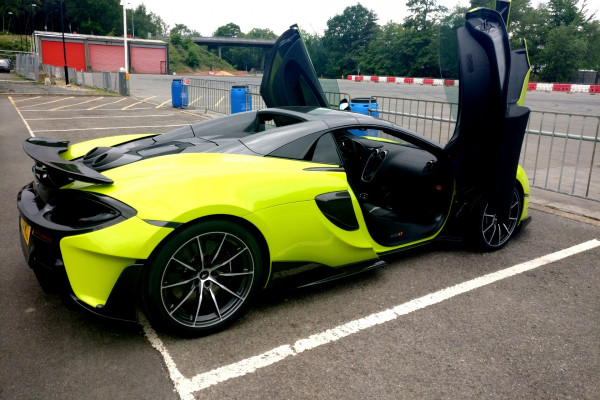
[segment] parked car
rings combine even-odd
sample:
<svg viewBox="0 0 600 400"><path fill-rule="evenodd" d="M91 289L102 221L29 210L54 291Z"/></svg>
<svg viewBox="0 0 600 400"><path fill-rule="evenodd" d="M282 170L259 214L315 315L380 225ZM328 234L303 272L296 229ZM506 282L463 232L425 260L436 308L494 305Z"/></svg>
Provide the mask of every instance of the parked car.
<svg viewBox="0 0 600 400"><path fill-rule="evenodd" d="M11 63L10 60L6 59L0 59L0 72L10 72L11 67Z"/></svg>
<svg viewBox="0 0 600 400"><path fill-rule="evenodd" d="M70 294L73 300L95 313L121 318L134 318L133 307L138 300L155 327L186 334L206 334L226 327L245 311L256 292L279 282L299 287L328 281L386 265L383 256L439 240L464 238L483 250L499 250L528 220L529 185L525 173L517 164L529 110L522 105L521 90L527 86L528 61L525 51L510 52L502 14L483 8L467 13L467 26L458 30L461 65L459 121L451 141L444 147L400 126L366 115L330 109L296 26L289 29L277 42L262 82L261 94L269 109L240 113L192 125L161 135L133 135L112 137L71 145L67 141L35 137L24 142L24 151L35 160L33 181L18 193L22 252L44 289Z"/></svg>

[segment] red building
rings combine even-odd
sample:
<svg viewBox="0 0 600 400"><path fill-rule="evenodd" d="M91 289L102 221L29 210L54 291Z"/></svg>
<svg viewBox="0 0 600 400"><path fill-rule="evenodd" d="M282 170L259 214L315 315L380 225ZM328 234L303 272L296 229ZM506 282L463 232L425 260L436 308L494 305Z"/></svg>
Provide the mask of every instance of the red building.
<svg viewBox="0 0 600 400"><path fill-rule="evenodd" d="M115 37L73 34L65 34L65 43L67 66L76 70L95 71L106 71L115 72L124 66L124 38ZM158 40L132 39L128 38L127 43L128 50L129 70L132 73L167 74L168 70L168 43ZM63 51L62 33L34 31L35 50L40 56L40 60L42 64L61 67L65 66Z"/></svg>

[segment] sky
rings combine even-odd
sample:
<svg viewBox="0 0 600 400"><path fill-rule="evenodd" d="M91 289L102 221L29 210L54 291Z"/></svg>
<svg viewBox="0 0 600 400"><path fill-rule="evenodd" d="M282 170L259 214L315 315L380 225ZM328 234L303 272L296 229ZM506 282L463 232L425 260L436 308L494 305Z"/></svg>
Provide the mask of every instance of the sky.
<svg viewBox="0 0 600 400"><path fill-rule="evenodd" d="M346 7L359 3L368 9L374 11L378 18L378 23L382 25L390 21L402 22L408 13L404 0L302 0L297 2L300 6L293 6L294 2L283 0L214 0L210 1L200 0L126 0L129 8L134 8L143 3L147 10L159 15L171 28L177 23L185 24L189 29L198 31L202 36L212 36L217 28L232 22L240 26L242 32L247 33L254 28L271 29L276 35L280 35L291 25L297 23L305 32L322 35L327 27L327 20L343 12ZM471 3L467 0L438 0L438 5L443 5L451 9L458 5L465 6ZM600 0L588 0L588 8L597 10L600 6ZM543 0L532 0L534 5ZM596 17L600 17L599 11Z"/></svg>
<svg viewBox="0 0 600 400"><path fill-rule="evenodd" d="M293 6L295 2L283 0L220 0L216 1L190 0L126 0L132 9L143 3L147 10L157 14L171 27L178 23L185 24L188 28L197 30L202 36L211 36L217 28L232 22L240 26L242 32L247 33L254 28L271 29L276 35L280 35L291 25L296 23L305 31L322 35L327 26L327 20L343 12L345 8L359 3L368 9L374 11L378 18L378 23L383 25L389 21L401 22L407 14L406 0L302 0L296 3L301 6ZM439 0L437 3L452 8L457 4L457 0ZM466 5L468 1L461 1Z"/></svg>

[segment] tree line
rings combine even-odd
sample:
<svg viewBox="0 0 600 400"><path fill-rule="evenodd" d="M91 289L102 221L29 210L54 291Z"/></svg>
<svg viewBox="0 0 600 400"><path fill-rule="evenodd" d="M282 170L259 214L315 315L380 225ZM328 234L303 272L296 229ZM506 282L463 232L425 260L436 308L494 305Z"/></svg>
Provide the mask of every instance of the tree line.
<svg viewBox="0 0 600 400"><path fill-rule="evenodd" d="M342 13L329 18L323 35L302 32L318 76L337 78L352 74L441 78L455 78L456 71L451 60L456 54L455 28L464 24L464 15L470 9L477 7L494 8L494 0L472 0L469 7L456 7L450 10L438 4L437 0L407 0L408 16L401 22L392 21L379 26L377 14L358 3L345 8ZM565 82L577 75L578 70L600 70L600 22L595 14L589 13L587 0L549 0L534 7L530 0L512 0L510 20L508 30L512 48L521 47L526 38L534 80L553 82ZM65 31L99 35L123 36L122 7L118 0L63 0ZM3 14L3 29L19 34L29 34L34 30L60 31L60 0L3 0L0 10ZM133 10L127 10L128 35L143 38L168 36L175 45L187 47L194 45L189 38L200 34L182 24L176 24L171 30L159 16L151 12L142 4ZM222 49L222 58L237 69L248 70L261 67L263 56L259 49L230 47ZM247 33L242 32L238 25L231 23L218 27L213 36L261 38L276 38L270 29L254 29ZM188 64L193 68L198 67L198 60L191 56Z"/></svg>
<svg viewBox="0 0 600 400"><path fill-rule="evenodd" d="M477 7L494 8L494 0L471 0L471 6L449 10L439 5L436 0L408 0L407 5L409 13L402 23L390 22L382 26L377 24L377 15L359 4L348 7L342 13L329 19L323 36L305 33L304 37L317 73L329 77L340 77L352 74L441 78L457 78L456 61L447 66L444 59L456 57L455 28L464 25L464 15L470 9ZM578 70L591 70L600 71L600 22L595 14L589 13L586 0L552 0L533 7L530 0L512 0L508 31L512 49L520 48L526 39L532 69L533 79L550 82L565 82L578 75Z"/></svg>

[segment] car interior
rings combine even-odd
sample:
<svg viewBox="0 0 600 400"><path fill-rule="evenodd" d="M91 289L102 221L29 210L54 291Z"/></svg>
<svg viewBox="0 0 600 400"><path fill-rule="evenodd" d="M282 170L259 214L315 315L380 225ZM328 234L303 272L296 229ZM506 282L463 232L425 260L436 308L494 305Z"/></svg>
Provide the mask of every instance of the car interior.
<svg viewBox="0 0 600 400"><path fill-rule="evenodd" d="M435 155L411 143L395 140L379 140L366 136L356 136L349 130L339 130L334 133L343 159L349 182L357 197L366 221L367 227L374 240L384 246L395 246L424 239L436 233L443 225L450 207L453 191L453 180L447 167ZM391 132L378 132L379 137L389 136Z"/></svg>

